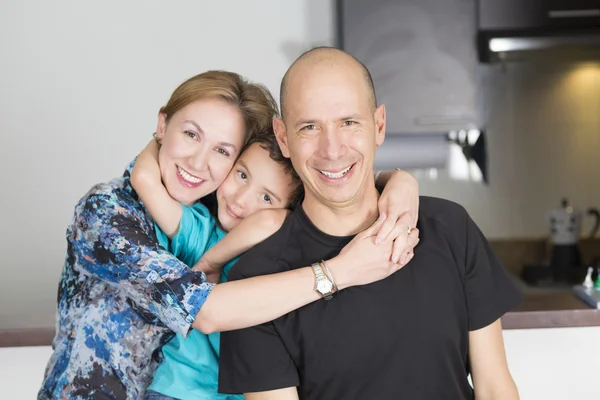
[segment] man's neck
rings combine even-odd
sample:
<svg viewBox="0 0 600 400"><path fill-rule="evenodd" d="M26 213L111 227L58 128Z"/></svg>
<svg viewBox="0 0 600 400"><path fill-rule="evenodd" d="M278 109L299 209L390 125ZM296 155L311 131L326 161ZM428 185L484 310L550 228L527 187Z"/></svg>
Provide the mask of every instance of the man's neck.
<svg viewBox="0 0 600 400"><path fill-rule="evenodd" d="M378 217L378 201L379 195L374 185L370 186L355 199L350 203L342 205L323 202L307 192L302 205L304 211L313 224L321 231L329 235L336 236L347 236L354 235L364 230L372 225Z"/></svg>

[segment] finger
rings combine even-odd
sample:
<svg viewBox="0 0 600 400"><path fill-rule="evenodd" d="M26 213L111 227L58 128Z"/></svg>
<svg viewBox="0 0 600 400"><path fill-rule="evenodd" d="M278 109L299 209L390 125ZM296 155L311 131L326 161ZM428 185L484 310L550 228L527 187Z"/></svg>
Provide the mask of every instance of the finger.
<svg viewBox="0 0 600 400"><path fill-rule="evenodd" d="M390 218L386 218L386 219L376 234L377 234L376 243L376 244L380 244L384 242L392 231L395 225L396 218L391 217Z"/></svg>
<svg viewBox="0 0 600 400"><path fill-rule="evenodd" d="M407 231L408 227L414 225L411 225L412 217L408 212L403 212L400 216L396 217L396 215L391 213L386 222L380 231L377 238L377 243L380 243L384 241L389 239L394 240L401 234Z"/></svg>
<svg viewBox="0 0 600 400"><path fill-rule="evenodd" d="M420 240L418 236L419 232L415 227L411 232L407 241L406 247L402 250L400 254L401 254L399 262L404 265L410 261L411 254L414 255L414 249Z"/></svg>
<svg viewBox="0 0 600 400"><path fill-rule="evenodd" d="M379 218L369 227L364 231L363 232L364 237L375 236L387 218L385 214L380 214Z"/></svg>
<svg viewBox="0 0 600 400"><path fill-rule="evenodd" d="M408 227L403 228L399 225L393 230L394 239L392 252L392 256L391 260L396 263L403 263L403 255L406 256L407 252L412 251L412 250L416 244L415 242L415 238L419 239L418 238L418 230L412 229L408 232Z"/></svg>

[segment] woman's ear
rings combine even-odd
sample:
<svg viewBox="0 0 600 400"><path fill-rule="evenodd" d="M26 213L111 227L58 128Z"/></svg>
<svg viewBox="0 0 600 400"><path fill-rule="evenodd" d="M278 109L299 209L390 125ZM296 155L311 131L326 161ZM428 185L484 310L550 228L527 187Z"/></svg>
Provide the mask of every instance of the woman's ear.
<svg viewBox="0 0 600 400"><path fill-rule="evenodd" d="M159 112L158 117L157 127L154 136L158 143L160 144L165 134L167 123L166 119L167 117L165 113Z"/></svg>

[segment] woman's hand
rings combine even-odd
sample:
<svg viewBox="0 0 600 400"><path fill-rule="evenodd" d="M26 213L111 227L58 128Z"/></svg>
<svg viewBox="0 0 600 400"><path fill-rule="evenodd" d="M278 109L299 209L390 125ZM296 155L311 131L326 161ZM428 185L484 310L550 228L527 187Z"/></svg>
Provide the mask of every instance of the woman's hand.
<svg viewBox="0 0 600 400"><path fill-rule="evenodd" d="M348 287L368 284L385 278L402 268L404 264L396 263L391 261L392 252L394 245L394 241L391 235L381 243L376 243L376 235L386 221L385 217L381 216L373 225L357 235L342 249L338 255L325 262L331 273L337 286L340 290Z"/></svg>
<svg viewBox="0 0 600 400"><path fill-rule="evenodd" d="M419 190L418 183L414 177L406 171L396 170L390 176L379 199L378 206L380 214L386 219L377 232L377 243L381 243L388 239L394 240L393 249L391 257L392 261L404 265L410 261L414 254L413 250L419 240L419 233L416 227L418 219L419 203Z"/></svg>

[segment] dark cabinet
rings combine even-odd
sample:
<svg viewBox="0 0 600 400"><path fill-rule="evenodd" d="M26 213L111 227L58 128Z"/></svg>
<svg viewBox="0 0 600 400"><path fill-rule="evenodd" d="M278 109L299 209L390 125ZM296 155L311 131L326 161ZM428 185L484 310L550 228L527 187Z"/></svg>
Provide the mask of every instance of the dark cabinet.
<svg viewBox="0 0 600 400"><path fill-rule="evenodd" d="M516 30L544 26L546 19L545 14L546 4L547 0L478 0L478 7L479 29L484 30Z"/></svg>
<svg viewBox="0 0 600 400"><path fill-rule="evenodd" d="M511 31L515 30L550 31L554 29L569 28L582 29L600 27L600 0L478 0L478 18L480 30L491 31Z"/></svg>

